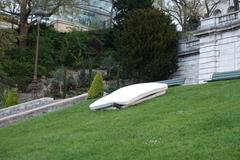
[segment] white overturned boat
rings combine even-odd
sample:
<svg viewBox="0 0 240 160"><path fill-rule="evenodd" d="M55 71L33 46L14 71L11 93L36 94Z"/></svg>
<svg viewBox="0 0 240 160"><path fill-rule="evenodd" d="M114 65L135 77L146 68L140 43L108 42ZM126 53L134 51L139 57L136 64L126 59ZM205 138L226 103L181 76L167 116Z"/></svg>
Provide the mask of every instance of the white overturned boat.
<svg viewBox="0 0 240 160"><path fill-rule="evenodd" d="M89 106L91 110L97 110L110 108L114 107L115 108L125 108L129 106L134 105L149 99L165 94L167 89L168 89L168 85L166 84L156 82L152 82L150 83L146 83L136 84L128 86L121 88L106 96L96 101Z"/></svg>

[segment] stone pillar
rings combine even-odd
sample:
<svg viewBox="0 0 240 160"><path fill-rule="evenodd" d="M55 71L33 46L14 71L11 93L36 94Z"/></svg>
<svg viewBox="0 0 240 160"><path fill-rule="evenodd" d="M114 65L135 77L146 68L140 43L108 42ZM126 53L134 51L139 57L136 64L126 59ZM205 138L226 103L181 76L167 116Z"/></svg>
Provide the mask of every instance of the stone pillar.
<svg viewBox="0 0 240 160"><path fill-rule="evenodd" d="M201 83L212 78L212 73L216 72L217 70L217 58L219 54L219 51L216 38L216 34L210 34L200 38L200 46L199 65L199 83Z"/></svg>

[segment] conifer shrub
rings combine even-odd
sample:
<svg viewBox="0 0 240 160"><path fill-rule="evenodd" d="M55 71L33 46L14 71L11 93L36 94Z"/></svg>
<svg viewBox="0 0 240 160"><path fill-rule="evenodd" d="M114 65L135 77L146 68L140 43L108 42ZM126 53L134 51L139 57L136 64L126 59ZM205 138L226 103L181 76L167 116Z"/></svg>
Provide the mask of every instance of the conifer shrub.
<svg viewBox="0 0 240 160"><path fill-rule="evenodd" d="M12 105L17 105L19 103L19 99L17 91L17 89L10 89L12 90L8 90L7 93L5 104L5 107L14 106Z"/></svg>
<svg viewBox="0 0 240 160"><path fill-rule="evenodd" d="M99 72L97 72L94 78L90 88L88 92L88 98L90 99L99 97L103 96L104 88L104 84L102 76L103 75Z"/></svg>

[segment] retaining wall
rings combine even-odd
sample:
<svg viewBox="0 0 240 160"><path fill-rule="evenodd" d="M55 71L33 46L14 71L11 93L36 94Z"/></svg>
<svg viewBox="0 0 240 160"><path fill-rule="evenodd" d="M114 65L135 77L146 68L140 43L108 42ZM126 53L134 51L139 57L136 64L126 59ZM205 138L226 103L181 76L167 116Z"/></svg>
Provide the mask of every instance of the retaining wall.
<svg viewBox="0 0 240 160"><path fill-rule="evenodd" d="M18 122L28 118L46 113L55 111L59 109L70 107L75 103L87 98L88 94L84 94L82 95L70 98L63 100L62 100L49 104L29 110L15 114L2 118L0 118L0 127L4 127L10 124Z"/></svg>
<svg viewBox="0 0 240 160"><path fill-rule="evenodd" d="M42 106L49 104L54 102L54 99L49 97L45 97L47 98L43 98L35 100L20 104L10 107L6 108L0 110L0 119L8 116L22 112L36 108Z"/></svg>

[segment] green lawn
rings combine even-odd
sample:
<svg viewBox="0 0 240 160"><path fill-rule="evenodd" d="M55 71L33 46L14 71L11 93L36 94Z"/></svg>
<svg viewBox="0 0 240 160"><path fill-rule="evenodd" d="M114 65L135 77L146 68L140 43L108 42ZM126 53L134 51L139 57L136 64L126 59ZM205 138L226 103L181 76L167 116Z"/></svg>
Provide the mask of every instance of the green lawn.
<svg viewBox="0 0 240 160"><path fill-rule="evenodd" d="M38 117L33 118L24 122L5 128L0 128L0 160L73 160L77 159L82 160L180 160L240 160L240 80L234 80L201 85L170 88L165 96L159 97L141 104L137 106L122 110L93 112L88 109L88 105L93 101L84 101L73 107L53 113Z"/></svg>

